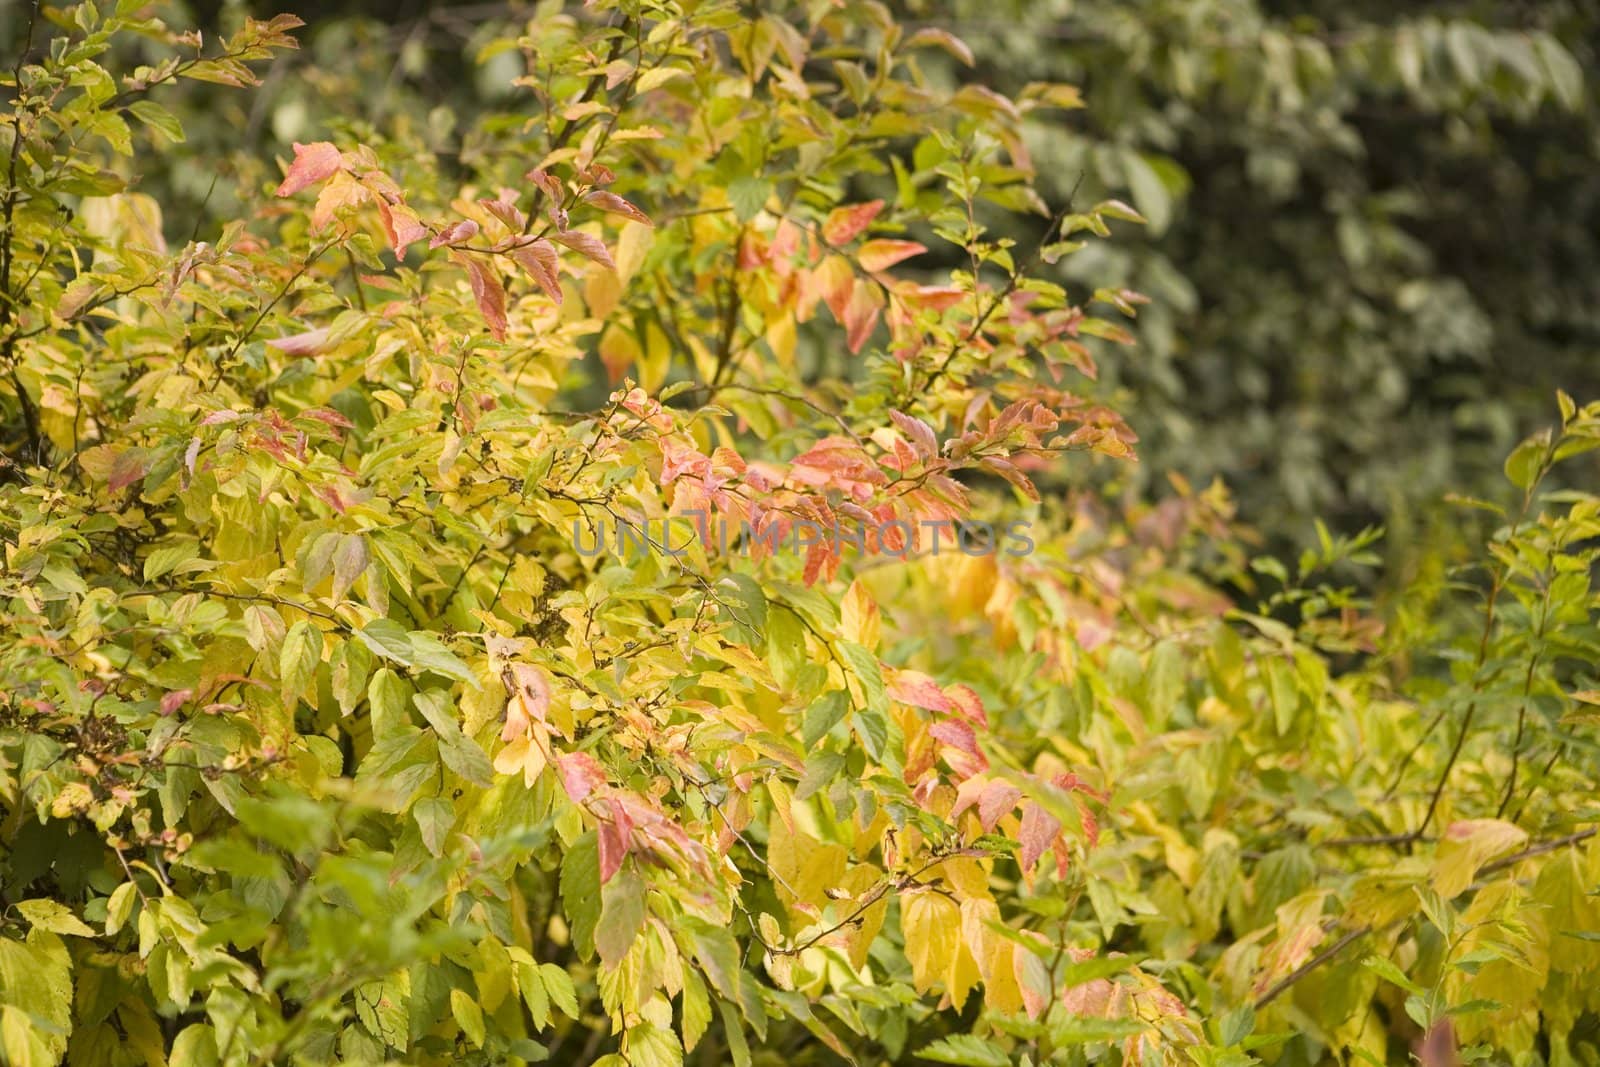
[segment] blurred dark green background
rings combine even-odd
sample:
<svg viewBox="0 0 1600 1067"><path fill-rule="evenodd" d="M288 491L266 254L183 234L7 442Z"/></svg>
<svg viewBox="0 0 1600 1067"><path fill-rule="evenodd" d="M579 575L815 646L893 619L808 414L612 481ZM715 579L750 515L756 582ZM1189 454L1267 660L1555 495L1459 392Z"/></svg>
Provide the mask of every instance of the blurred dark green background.
<svg viewBox="0 0 1600 1067"><path fill-rule="evenodd" d="M1221 475L1240 499L1242 517L1282 545L1309 536L1313 514L1344 530L1378 520L1404 531L1444 491L1498 495L1500 461L1520 436L1552 419L1557 386L1584 400L1600 396L1600 132L1592 72L1600 45L1600 1L1375 3L1365 0L902 0L890 5L909 28L938 27L959 34L977 54L975 71L951 61L934 75L1015 90L1035 79L1080 85L1088 108L1066 114L1031 145L1047 198L1058 206L1081 177L1084 202L1110 195L1133 201L1152 223L1061 262L1069 280L1120 281L1154 298L1139 318L1139 345L1104 360L1101 388L1118 393L1144 443L1133 491L1175 469L1198 481ZM304 52L271 68L264 93L213 91L170 172L155 174L173 231L229 217L237 182L260 183L289 143L385 125L436 154L446 168L484 151L459 116L490 111L501 126L522 123L530 97L509 84L523 69L516 51L479 55L496 34L563 4L256 0L189 5L188 21L215 30L250 14L295 11L307 20ZM210 159L231 148L239 162L219 172Z"/></svg>

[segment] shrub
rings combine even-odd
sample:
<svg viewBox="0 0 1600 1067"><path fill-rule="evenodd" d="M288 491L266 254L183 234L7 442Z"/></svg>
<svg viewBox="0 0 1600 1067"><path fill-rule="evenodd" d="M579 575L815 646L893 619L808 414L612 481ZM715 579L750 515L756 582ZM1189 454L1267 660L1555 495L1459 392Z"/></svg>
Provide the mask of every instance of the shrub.
<svg viewBox="0 0 1600 1067"><path fill-rule="evenodd" d="M246 217L180 243L132 176L141 154L183 135L156 97L177 78L243 87L298 23L280 16L208 46L145 17L139 4L40 11L12 80L0 250L0 349L10 461L0 495L7 633L0 645L0 1053L8 1064L154 1064L856 1061L1233 1063L1351 1053L1384 1061L1416 1031L1517 1053L1565 1044L1590 1004L1597 848L1576 801L1595 780L1579 702L1592 699L1594 499L1534 495L1555 461L1600 442L1600 411L1563 402L1561 434L1530 442L1507 466L1527 505L1493 540L1483 625L1457 656L1451 604L1478 587L1419 583L1385 639L1361 602L1325 575L1363 559L1371 538L1326 541L1295 570L1246 558L1219 486L1116 516L1091 495L1039 500L1033 473L1131 459L1132 433L1093 396L1094 338L1120 342L1137 293L1063 290L1047 268L1136 214L1120 203L1042 205L1032 192L1023 125L1078 100L1068 86L1033 85L1016 100L923 77L925 49L966 58L965 44L936 30L905 34L874 4L747 16L733 5L622 4L544 15L496 46L522 58L526 116L487 125L449 166L397 134L302 143ZM993 221L1017 210L1052 214L1049 243L1032 250L993 236ZM174 54L118 78L102 66L119 35L140 35ZM1238 612L1205 576L1272 587L1256 611ZM918 256L953 247L963 269L919 275Z"/></svg>

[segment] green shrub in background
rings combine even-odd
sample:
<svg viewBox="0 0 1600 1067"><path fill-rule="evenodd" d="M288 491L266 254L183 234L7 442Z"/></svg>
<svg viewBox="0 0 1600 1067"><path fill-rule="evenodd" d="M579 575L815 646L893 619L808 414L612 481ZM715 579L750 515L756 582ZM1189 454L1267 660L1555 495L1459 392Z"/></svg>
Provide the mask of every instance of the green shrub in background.
<svg viewBox="0 0 1600 1067"><path fill-rule="evenodd" d="M1381 517L1410 524L1438 493L1493 491L1500 456L1545 419L1551 389L1594 392L1600 329L1593 293L1600 257L1600 181L1592 164L1600 133L1593 82L1598 23L1592 5L1561 2L1518 4L1267 4L1251 0L1201 0L906 3L908 24L952 29L973 44L982 77L1004 90L1037 78L1062 78L1084 87L1086 105L1070 138L1042 137L1031 142L1046 198L1060 198L1082 177L1087 195L1129 198L1152 222L1145 239L1100 247L1075 261L1067 276L1119 281L1152 295L1156 304L1136 328L1141 345L1105 370L1133 393L1129 407L1152 472L1180 468L1196 479L1221 473L1239 493L1244 514L1276 537L1303 538L1314 514L1349 527Z"/></svg>
<svg viewBox="0 0 1600 1067"><path fill-rule="evenodd" d="M1029 137L1080 103L1071 86L1034 82L1012 96L931 76L970 47L942 29L900 25L880 6L604 3L540 13L484 48L521 66L501 110L434 121L344 96L347 122L303 133L280 167L202 156L210 201L174 212L187 119L214 137L298 20L248 21L221 40L173 33L141 2L38 9L10 71L0 133L0 415L7 458L0 482L0 1063L41 1064L605 1063L1271 1063L1600 1061L1600 838L1595 837L1598 498L1548 487L1600 447L1600 408L1559 396L1559 426L1516 447L1503 469L1512 505L1463 501L1483 522L1481 551L1423 556L1378 614L1343 576L1373 562L1374 534L1322 536L1292 565L1249 555L1221 486L1128 505L1095 485L1131 460L1134 437L1094 380L1144 297L1115 285L1066 290L1050 279L1140 214L1118 200L1040 194ZM1053 218L1038 246L1011 240L1030 210ZM296 75L328 88L369 70L358 53L343 71Z"/></svg>

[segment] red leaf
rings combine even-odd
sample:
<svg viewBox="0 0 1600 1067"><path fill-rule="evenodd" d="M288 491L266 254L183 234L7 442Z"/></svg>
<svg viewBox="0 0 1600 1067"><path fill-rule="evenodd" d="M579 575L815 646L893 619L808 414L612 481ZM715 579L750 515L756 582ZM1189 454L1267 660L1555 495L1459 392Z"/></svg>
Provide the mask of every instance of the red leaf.
<svg viewBox="0 0 1600 1067"><path fill-rule="evenodd" d="M147 472L147 461L142 452L125 451L115 455L108 480L108 488L113 492L119 491L141 480Z"/></svg>
<svg viewBox="0 0 1600 1067"><path fill-rule="evenodd" d="M407 247L410 243L421 240L429 233L415 212L404 204L390 204L380 196L376 201L387 238L397 257L403 258Z"/></svg>
<svg viewBox="0 0 1600 1067"><path fill-rule="evenodd" d="M443 229L429 241L429 249L435 249L447 245L456 245L466 242L478 234L480 227L478 223L469 219L463 219Z"/></svg>
<svg viewBox="0 0 1600 1067"><path fill-rule="evenodd" d="M485 257L452 252L453 258L466 268L476 301L494 339L498 341L504 340L507 326L506 309L506 295L500 278L492 263Z"/></svg>
<svg viewBox="0 0 1600 1067"><path fill-rule="evenodd" d="M960 755L950 757L946 760L954 770L963 777L968 777L988 769L988 761L980 749L972 726L958 719L950 719L933 724L928 730L931 736L957 750Z"/></svg>
<svg viewBox="0 0 1600 1067"><path fill-rule="evenodd" d="M340 169L342 163L340 151L330 142L318 142L303 144L296 142L293 146L296 157L275 194L280 197L287 197L311 185L326 179Z"/></svg>
<svg viewBox="0 0 1600 1067"><path fill-rule="evenodd" d="M823 224L822 231L825 241L832 246L842 245L862 233L885 206L883 200L874 200L862 204L837 208L833 210Z"/></svg>
<svg viewBox="0 0 1600 1067"><path fill-rule="evenodd" d="M967 685L960 684L948 687L945 691L955 706L955 712L977 726L987 728L989 724L984 707L977 693Z"/></svg>
<svg viewBox="0 0 1600 1067"><path fill-rule="evenodd" d="M937 438L932 428L922 420L892 409L889 413L890 419L910 438L920 457L925 461L937 457L939 450Z"/></svg>
<svg viewBox="0 0 1600 1067"><path fill-rule="evenodd" d="M980 468L999 476L1017 488L1031 500L1038 501L1040 497L1038 490L1030 478L1009 460L991 456L981 459L979 463Z"/></svg>
<svg viewBox="0 0 1600 1067"><path fill-rule="evenodd" d="M564 298L559 281L559 254L547 240L539 239L527 244L518 245L509 250L508 255L527 272L552 301L559 305Z"/></svg>
<svg viewBox="0 0 1600 1067"><path fill-rule="evenodd" d="M881 310L876 291L872 285L864 280L858 280L852 292L842 320L847 332L847 347L852 354L858 354L876 326Z"/></svg>
<svg viewBox="0 0 1600 1067"><path fill-rule="evenodd" d="M266 345L292 356L310 356L319 354L327 348L331 329L324 327L294 335L266 341Z"/></svg>
<svg viewBox="0 0 1600 1067"><path fill-rule="evenodd" d="M581 803L598 788L605 784L605 773L597 761L587 753L577 752L568 754L556 753L555 762L565 791L574 803Z"/></svg>
<svg viewBox="0 0 1600 1067"><path fill-rule="evenodd" d="M634 205L625 199L611 192L596 190L585 195L584 200L606 212L619 215L652 227L654 225L651 219Z"/></svg>
<svg viewBox="0 0 1600 1067"><path fill-rule="evenodd" d="M614 269L615 265L604 244L599 239L581 231L571 230L552 235L554 240L578 252L587 258L609 269Z"/></svg>
<svg viewBox="0 0 1600 1067"><path fill-rule="evenodd" d="M507 669L506 684L511 693L506 712L506 721L501 737L503 741L510 741L526 732L533 723L544 723L551 698L551 690L543 671L527 664L513 663Z"/></svg>
<svg viewBox="0 0 1600 1067"><path fill-rule="evenodd" d="M885 668L888 695L896 701L930 711L949 712L954 710L954 706L948 696L931 677L919 671Z"/></svg>
<svg viewBox="0 0 1600 1067"><path fill-rule="evenodd" d="M622 857L627 856L627 842L626 831L616 822L607 821L601 823L597 835L600 840L600 885L605 885L606 881L611 881L611 875L622 869Z"/></svg>
<svg viewBox="0 0 1600 1067"><path fill-rule="evenodd" d="M927 251L926 247L916 242L901 240L876 239L865 242L858 251L858 261L863 269L872 272L884 270L902 261Z"/></svg>
<svg viewBox="0 0 1600 1067"><path fill-rule="evenodd" d="M533 182L544 194L557 203L561 202L564 197L564 191L560 179L541 169L526 171L525 178Z"/></svg>
<svg viewBox="0 0 1600 1067"><path fill-rule="evenodd" d="M913 284L897 284L893 292L910 308L928 310L945 310L961 302L968 294L963 290L954 286L933 286Z"/></svg>
<svg viewBox="0 0 1600 1067"><path fill-rule="evenodd" d="M1018 838L1021 844L1020 864L1025 873L1031 871L1045 852L1050 848L1060 833L1060 824L1037 803L1031 802L1024 806Z"/></svg>
<svg viewBox="0 0 1600 1067"><path fill-rule="evenodd" d="M516 205L512 191L503 189L498 199L479 198L478 204L502 222L513 232L520 232L526 223L526 218Z"/></svg>

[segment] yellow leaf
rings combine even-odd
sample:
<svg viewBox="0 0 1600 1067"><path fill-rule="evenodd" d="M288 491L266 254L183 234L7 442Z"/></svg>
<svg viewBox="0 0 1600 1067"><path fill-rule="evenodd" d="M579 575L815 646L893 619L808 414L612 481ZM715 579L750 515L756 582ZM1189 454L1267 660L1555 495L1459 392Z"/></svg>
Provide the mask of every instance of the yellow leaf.
<svg viewBox="0 0 1600 1067"><path fill-rule="evenodd" d="M960 947L961 916L959 907L947 897L934 892L918 892L902 899L902 927L906 954L913 971L913 983L918 992L926 992L936 984L947 981Z"/></svg>
<svg viewBox="0 0 1600 1067"><path fill-rule="evenodd" d="M870 593L859 578L851 583L844 596L841 605L841 624L843 636L869 650L876 649L880 635L880 612Z"/></svg>
<svg viewBox="0 0 1600 1067"><path fill-rule="evenodd" d="M624 286L635 275L644 262L654 242L655 231L649 225L629 219L622 227L619 233L613 256L618 279Z"/></svg>
<svg viewBox="0 0 1600 1067"><path fill-rule="evenodd" d="M1481 867L1490 860L1523 844L1527 839L1526 831L1500 819L1459 820L1448 827L1435 853L1432 869L1433 889L1448 900L1466 890Z"/></svg>

